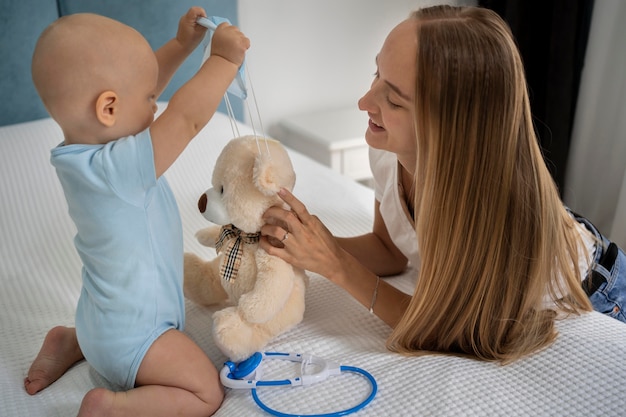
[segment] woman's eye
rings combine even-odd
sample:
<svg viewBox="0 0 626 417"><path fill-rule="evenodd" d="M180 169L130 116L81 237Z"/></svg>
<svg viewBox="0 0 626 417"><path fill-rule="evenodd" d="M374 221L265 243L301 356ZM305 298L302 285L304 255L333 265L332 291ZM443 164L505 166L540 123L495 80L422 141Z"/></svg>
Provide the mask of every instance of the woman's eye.
<svg viewBox="0 0 626 417"><path fill-rule="evenodd" d="M389 105L393 108L400 108L401 106L393 102L388 98L387 97L387 101Z"/></svg>

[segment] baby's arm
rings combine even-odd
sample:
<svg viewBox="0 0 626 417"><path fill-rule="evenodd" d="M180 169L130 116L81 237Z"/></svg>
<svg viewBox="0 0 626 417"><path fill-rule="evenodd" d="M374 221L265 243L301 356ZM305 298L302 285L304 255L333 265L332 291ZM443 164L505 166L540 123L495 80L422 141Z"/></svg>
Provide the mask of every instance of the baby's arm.
<svg viewBox="0 0 626 417"><path fill-rule="evenodd" d="M158 177L163 174L182 152L187 145L206 124L214 114L226 90L234 78L245 57L245 53L249 46L249 40L234 26L224 23L219 25L212 39L211 54L197 73L172 96L168 106L161 116L153 123L150 129L153 145L156 174ZM181 20L181 25L187 23Z"/></svg>
<svg viewBox="0 0 626 417"><path fill-rule="evenodd" d="M205 11L200 7L192 7L188 11L179 21L179 25L176 37L170 40L155 52L159 68L159 76L157 86L156 96L159 97L165 89L178 68L203 40L206 34L206 28L196 24L197 17L206 17Z"/></svg>

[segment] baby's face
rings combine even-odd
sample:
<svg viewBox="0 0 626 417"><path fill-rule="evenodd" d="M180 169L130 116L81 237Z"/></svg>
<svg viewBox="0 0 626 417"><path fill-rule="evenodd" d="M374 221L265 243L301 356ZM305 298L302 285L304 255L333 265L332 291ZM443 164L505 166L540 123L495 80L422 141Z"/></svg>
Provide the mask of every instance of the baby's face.
<svg viewBox="0 0 626 417"><path fill-rule="evenodd" d="M157 96L158 65L154 54L151 49L145 52L145 56L137 60L137 66L132 76L133 81L128 86L128 91L122 91L120 94L122 116L120 122L127 123L127 135L135 135L148 128L154 120L154 116L157 110L156 100Z"/></svg>

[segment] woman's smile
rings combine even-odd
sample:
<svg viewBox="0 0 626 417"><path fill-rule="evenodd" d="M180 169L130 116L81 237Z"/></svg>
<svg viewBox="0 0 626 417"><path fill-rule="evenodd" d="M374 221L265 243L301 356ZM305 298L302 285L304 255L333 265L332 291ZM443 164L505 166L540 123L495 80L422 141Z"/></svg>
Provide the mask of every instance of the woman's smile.
<svg viewBox="0 0 626 417"><path fill-rule="evenodd" d="M369 121L368 126L369 124L369 129L374 133L378 132L382 132L386 130L381 126L377 124L370 118Z"/></svg>

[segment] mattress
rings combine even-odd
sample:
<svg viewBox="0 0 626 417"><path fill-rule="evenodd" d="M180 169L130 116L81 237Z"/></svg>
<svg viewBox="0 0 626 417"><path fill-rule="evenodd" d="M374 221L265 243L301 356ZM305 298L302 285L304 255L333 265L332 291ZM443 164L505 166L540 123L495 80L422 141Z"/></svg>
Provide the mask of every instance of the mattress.
<svg viewBox="0 0 626 417"><path fill-rule="evenodd" d="M595 312L558 321L559 336L553 345L539 353L506 366L450 356L438 355L407 357L386 351L384 342L391 329L343 291L318 275L310 274L304 319L298 326L269 343L268 351L304 353L367 370L376 379L379 389L373 401L355 415L362 416L488 416L586 416L626 415L626 325ZM22 381L48 330L55 325L72 326L80 287L80 263L72 242L75 231L59 184L49 161L50 149L61 141L61 131L51 119L46 119L0 128L0 389L0 416L75 416L85 392L98 385L112 388L85 362L79 363L48 388L32 397L24 391ZM319 216L336 236L348 236L369 232L372 222L374 199L373 191L294 151L289 150L297 176L295 193L308 207L311 212ZM213 164L224 144L234 136L227 116L217 113L166 174L175 193L182 218L185 250L209 259L215 253L195 241L194 233L208 225L195 206L198 196L209 187ZM307 387L258 389L259 396L269 407L291 414L331 413L357 405L370 393L367 380L356 374L344 373ZM186 331L203 349L219 369L226 359L210 340L212 310L188 302ZM227 389L225 400L216 416L259 416L268 415L255 404L249 391ZM267 362L266 375L279 379L293 376L299 368L291 363ZM388 279L405 292L412 292L414 272ZM240 125L240 134L251 133L250 127Z"/></svg>

